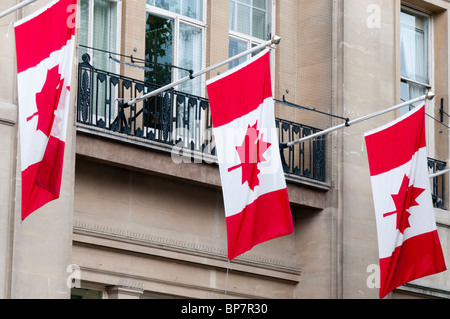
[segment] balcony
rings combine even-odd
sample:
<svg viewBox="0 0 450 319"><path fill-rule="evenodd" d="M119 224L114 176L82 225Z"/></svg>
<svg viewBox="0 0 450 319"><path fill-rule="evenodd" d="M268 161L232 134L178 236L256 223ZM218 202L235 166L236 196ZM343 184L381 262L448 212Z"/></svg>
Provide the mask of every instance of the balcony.
<svg viewBox="0 0 450 319"><path fill-rule="evenodd" d="M432 178L431 184L432 198L434 207L444 209L446 203L445 192L445 175L441 175ZM430 174L436 173L444 170L446 166L446 162L440 161L432 158L428 158L428 168Z"/></svg>
<svg viewBox="0 0 450 319"><path fill-rule="evenodd" d="M147 143L160 150L172 151L174 146L179 146L191 150L193 154L201 154L201 158L216 158L208 99L174 90L170 90L131 106L126 105L127 101L156 89L157 85L94 68L90 63L90 58L88 54L84 54L78 68L77 126L88 130L130 137L135 141L142 143ZM326 182L325 161L325 138L319 138L281 150L282 166L287 176L315 182ZM320 130L315 128L277 118L276 123L281 143L307 136Z"/></svg>
<svg viewBox="0 0 450 319"><path fill-rule="evenodd" d="M180 146L191 150L193 154L199 154L202 159L209 158L213 163L216 158L208 99L172 90L163 93L132 106L128 106L125 102L155 89L160 86L94 68L90 63L90 58L88 54L84 54L78 69L78 85L77 114L76 118L78 127L130 137L137 143L142 142L150 145L154 148L171 152L174 146ZM323 184L327 184L326 171L326 138L323 136L280 150L282 165L285 173L290 179ZM320 131L316 128L282 119L276 118L276 124L280 144L305 137ZM445 206L444 176L433 177L432 184L432 195L434 207L441 208ZM446 163L429 157L428 164L430 174L445 169Z"/></svg>

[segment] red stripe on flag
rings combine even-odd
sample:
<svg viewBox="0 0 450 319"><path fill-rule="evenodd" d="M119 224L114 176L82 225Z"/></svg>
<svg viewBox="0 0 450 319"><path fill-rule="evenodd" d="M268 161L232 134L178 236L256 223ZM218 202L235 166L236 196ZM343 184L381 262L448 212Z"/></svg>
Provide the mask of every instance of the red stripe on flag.
<svg viewBox="0 0 450 319"><path fill-rule="evenodd" d="M270 73L270 52L267 52L255 61L237 70L223 78L211 83L207 86L208 96L210 101L213 126L217 128L253 111L259 107L265 99L272 96ZM257 81L254 79L265 79Z"/></svg>
<svg viewBox="0 0 450 319"><path fill-rule="evenodd" d="M372 177L398 167L410 161L413 155L421 148L426 146L425 129L424 130L425 120L424 121L425 112L424 105L419 110L413 113L396 124L385 129L365 137L367 149L368 158L370 165L370 173ZM394 141L400 141L397 143Z"/></svg>
<svg viewBox="0 0 450 319"><path fill-rule="evenodd" d="M380 281L381 285L379 293L381 299L396 288L412 280L444 271L446 268L441 246L438 235L437 230L426 233L407 239L401 246L397 247L391 256L380 259Z"/></svg>
<svg viewBox="0 0 450 319"><path fill-rule="evenodd" d="M275 238L291 234L293 231L293 225L289 202L287 189L283 189L259 196L254 202L246 206L242 212L226 218L228 243L228 259L231 260L261 243Z"/></svg>
<svg viewBox="0 0 450 319"><path fill-rule="evenodd" d="M52 52L60 50L75 33L75 13L77 0L60 0L37 16L15 27L15 32L17 59L17 72L19 73L37 65L43 60L49 57ZM62 32L59 30L67 30L67 32Z"/></svg>
<svg viewBox="0 0 450 319"><path fill-rule="evenodd" d="M54 137L50 136L42 161L30 166L22 172L22 220L23 220L34 211L52 200L59 198L61 182L62 178L63 162L65 143Z"/></svg>
<svg viewBox="0 0 450 319"><path fill-rule="evenodd" d="M33 212L47 203L58 198L52 193L35 185L34 182L38 169L39 171L40 162L30 166L22 172L22 208L21 217L23 221L27 217Z"/></svg>
<svg viewBox="0 0 450 319"><path fill-rule="evenodd" d="M40 187L45 189L59 197L60 191L60 187L62 178L63 160L64 156L65 142L62 141L52 136L50 136L39 170L37 174L35 183Z"/></svg>

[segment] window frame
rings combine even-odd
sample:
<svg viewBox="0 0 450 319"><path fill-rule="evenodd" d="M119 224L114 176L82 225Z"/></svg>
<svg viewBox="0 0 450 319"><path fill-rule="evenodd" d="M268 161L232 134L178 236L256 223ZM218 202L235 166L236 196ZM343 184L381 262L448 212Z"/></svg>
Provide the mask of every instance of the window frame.
<svg viewBox="0 0 450 319"><path fill-rule="evenodd" d="M401 87L403 83L419 85L425 88L425 92L432 91L435 86L434 80L435 74L435 64L434 47L435 43L434 36L434 23L433 12L428 11L405 3L402 3L400 7L399 18L399 43L398 41L400 58L399 63L399 71L400 79L399 86L400 90L399 95L401 99L402 95L402 91ZM412 15L421 16L425 16L428 20L428 83L424 83L402 76L401 71L401 44L400 40L401 34L401 13L403 12ZM425 111L427 116L425 120L425 126L428 149L427 147L428 156L434 158L436 150L435 147L435 121L432 119L436 118L435 103L435 99L431 100L426 100L417 104L407 107L401 109L399 113L404 114L413 107L425 104Z"/></svg>
<svg viewBox="0 0 450 319"><path fill-rule="evenodd" d="M87 43L86 53L91 57L91 64L95 69L94 60L94 49L96 49L93 44L94 38L94 10L95 0L87 0L89 4L88 10ZM116 9L116 31L115 48L109 48L108 50L112 52L120 53L121 43L121 35L122 27L121 29L122 15L122 0L106 0L104 1L112 2L117 4ZM120 65L117 63L113 63L114 67L110 69L105 70L99 69L99 70L117 74L120 74ZM96 113L95 112L97 120L107 121L107 114L102 114L97 108ZM111 118L116 117L118 113L118 107L112 107L111 103ZM111 100L113 97L117 100L119 97L119 93L116 89L115 91L111 93ZM91 83L93 88L97 84ZM78 52L82 49L78 46ZM81 18L78 20L81 21ZM81 59L81 56L78 57Z"/></svg>
<svg viewBox="0 0 450 319"><path fill-rule="evenodd" d="M427 38L428 42L427 46L428 52L428 59L427 63L428 75L429 83L425 83L414 80L401 75L401 69L400 72L400 82L413 84L422 86L427 90L431 90L433 87L434 81L434 55L433 26L433 18L432 14L424 11L409 7L409 6L402 4L401 6L399 24L401 26L401 13L406 13L411 15L427 17L428 21L428 34ZM399 60L401 66L401 42L400 45L400 62ZM400 37L401 35L401 27L400 28Z"/></svg>
<svg viewBox="0 0 450 319"><path fill-rule="evenodd" d="M253 26L253 16L251 13L250 26L251 34L248 34L241 32L232 29L230 22L229 23L229 34L233 35L234 37L239 38L248 39L251 44L255 44L257 45L263 43L269 39L266 37L273 35L274 27L274 18L275 0L264 0L267 1L267 5L266 14L268 9L270 9L270 16L268 19L266 16L266 25L270 20L270 35L266 34L265 37L267 38L260 38L256 37L252 34ZM246 4L242 4L249 7L252 9L255 7L252 4L248 5ZM231 14L233 13L229 12L229 20L231 20ZM233 14L237 12L237 5L236 10ZM231 0L229 0L229 4L230 2Z"/></svg>
<svg viewBox="0 0 450 319"><path fill-rule="evenodd" d="M122 10L122 0L105 0L105 1L117 3L116 14L116 31L115 48L108 49L113 52L120 52L121 44L121 32ZM88 36L87 45L89 48L85 49L89 56L93 57L93 49L91 49L93 46L93 40L94 36L93 34L94 30L93 26L94 22L94 1L89 0L88 19ZM116 64L115 69L110 71L118 74L120 71L120 66Z"/></svg>

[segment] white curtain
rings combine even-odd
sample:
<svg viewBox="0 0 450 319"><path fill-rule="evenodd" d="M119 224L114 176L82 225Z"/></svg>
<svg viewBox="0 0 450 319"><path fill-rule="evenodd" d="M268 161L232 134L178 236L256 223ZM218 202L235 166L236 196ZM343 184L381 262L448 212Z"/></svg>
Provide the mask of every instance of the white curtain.
<svg viewBox="0 0 450 319"><path fill-rule="evenodd" d="M187 69L192 69L194 72L202 70L202 29L188 24L180 23L179 29L179 41L178 66ZM186 82L179 87L181 91L193 94L201 97L201 77L198 77L193 80ZM180 70L178 72L178 79L183 78L189 75L186 71Z"/></svg>
<svg viewBox="0 0 450 319"><path fill-rule="evenodd" d="M95 0L92 7L90 0L80 0L80 27L79 32L80 44L98 49L115 52L117 51L116 43L117 33L117 3L109 0ZM87 52L91 52L91 63L95 68L115 72L115 64L109 59L107 54L93 50L93 52L84 47L80 47L80 57Z"/></svg>
<svg viewBox="0 0 450 319"><path fill-rule="evenodd" d="M405 78L427 84L429 83L428 66L428 20L426 17L402 12L401 21L401 75ZM407 88L402 89L402 99L407 100L415 98L425 94L426 92L426 87L411 83L407 83Z"/></svg>
<svg viewBox="0 0 450 319"><path fill-rule="evenodd" d="M93 40L92 45L94 48L108 51L116 52L117 24L117 3L107 0L94 0L93 36ZM94 51L93 55L93 64L96 68L112 72L114 72L116 66L114 62L110 60L108 55L98 51Z"/></svg>
<svg viewBox="0 0 450 319"><path fill-rule="evenodd" d="M405 13L402 13L401 34L401 55L402 53L401 68L402 76L423 83L429 83L428 72L428 23L427 18L420 16L416 16Z"/></svg>
<svg viewBox="0 0 450 319"><path fill-rule="evenodd" d="M117 3L109 0L80 0L80 27L79 32L80 44L86 46L94 48L95 49L88 49L84 47L79 47L80 59L83 53L89 53L91 57L91 65L100 70L112 72L116 72L116 66L114 62L109 59L109 54L95 50L98 49L115 52L117 51L116 43L117 33ZM114 88L109 92L108 87L105 82L97 87L96 79L92 84L91 90L94 94L92 107L98 116L105 117L110 113L105 104L106 99L111 99L115 98ZM117 112L113 109L111 111L112 117Z"/></svg>

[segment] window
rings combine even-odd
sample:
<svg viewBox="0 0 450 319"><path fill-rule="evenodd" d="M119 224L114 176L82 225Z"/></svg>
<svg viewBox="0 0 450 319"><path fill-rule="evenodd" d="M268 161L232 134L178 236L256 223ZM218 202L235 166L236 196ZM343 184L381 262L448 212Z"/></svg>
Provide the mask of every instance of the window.
<svg viewBox="0 0 450 319"><path fill-rule="evenodd" d="M238 32L264 41L270 37L271 29L271 0L230 0L230 14L229 18L230 26L230 30Z"/></svg>
<svg viewBox="0 0 450 319"><path fill-rule="evenodd" d="M229 0L229 28L230 32L229 39L229 57L233 56L260 44L271 38L272 30L272 0ZM231 68L247 60L248 56L232 62L228 65ZM259 52L255 52L253 55L257 54Z"/></svg>
<svg viewBox="0 0 450 319"><path fill-rule="evenodd" d="M118 65L110 59L108 54L101 51L119 52L120 42L120 21L121 1L117 0L80 0L80 9L79 52L80 59L84 53L88 53L90 57L90 64L101 72L109 72L118 73L119 69ZM110 83L103 81L96 81L97 79L90 84L92 85L93 99L92 104L94 109L93 112L97 117L95 118L108 122L107 117L115 117L117 110L106 103L107 100L117 99L117 89Z"/></svg>
<svg viewBox="0 0 450 319"><path fill-rule="evenodd" d="M103 295L102 291L95 290L89 289L76 288L72 288L71 291L71 299L102 299Z"/></svg>
<svg viewBox="0 0 450 319"><path fill-rule="evenodd" d="M80 56L85 53L88 52L91 57L91 64L96 68L107 71L116 71L116 66L114 62L105 57L105 53L99 51L87 49L83 46L91 47L96 49L117 52L120 41L120 32L118 18L120 10L120 1L114 0L80 0L80 20L81 20L79 33L80 51Z"/></svg>
<svg viewBox="0 0 450 319"><path fill-rule="evenodd" d="M203 21L203 0L147 0L147 4L179 14L191 18Z"/></svg>
<svg viewBox="0 0 450 319"><path fill-rule="evenodd" d="M400 28L401 40L401 97L402 101L407 101L425 94L427 90L431 88L430 83L430 16L408 9L403 9L401 13L401 24ZM401 111L407 111L407 108Z"/></svg>
<svg viewBox="0 0 450 319"><path fill-rule="evenodd" d="M204 9L203 0L147 0L146 48L146 60L154 63L154 72L146 72L146 80L152 83L163 85L185 77L189 75L189 70L198 71L203 68L204 46L204 37L206 25L204 21ZM186 82L179 86L178 90L199 96L203 96L202 81L202 76L190 81Z"/></svg>

